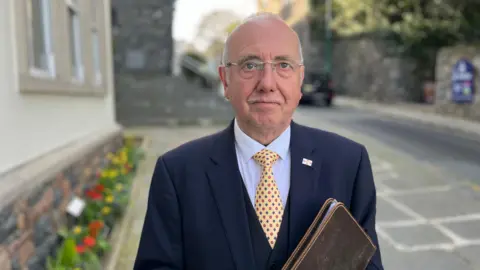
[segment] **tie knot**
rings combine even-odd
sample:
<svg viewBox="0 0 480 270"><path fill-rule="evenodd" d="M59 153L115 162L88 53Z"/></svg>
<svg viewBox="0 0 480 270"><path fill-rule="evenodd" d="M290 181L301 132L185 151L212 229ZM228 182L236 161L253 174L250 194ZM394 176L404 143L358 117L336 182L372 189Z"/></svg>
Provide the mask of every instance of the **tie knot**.
<svg viewBox="0 0 480 270"><path fill-rule="evenodd" d="M278 154L272 151L267 149L264 149L259 152L256 153L253 157L256 162L263 166L272 166L274 162L275 162L278 160L279 156Z"/></svg>

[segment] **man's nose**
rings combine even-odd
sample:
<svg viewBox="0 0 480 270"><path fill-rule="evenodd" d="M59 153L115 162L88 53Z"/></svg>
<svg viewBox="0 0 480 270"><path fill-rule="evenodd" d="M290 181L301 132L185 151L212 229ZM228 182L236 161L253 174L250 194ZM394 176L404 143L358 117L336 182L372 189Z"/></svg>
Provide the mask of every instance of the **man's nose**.
<svg viewBox="0 0 480 270"><path fill-rule="evenodd" d="M271 63L266 63L263 68L262 72L260 72L260 85L259 89L265 91L274 91L276 86L276 82L275 75L274 67Z"/></svg>

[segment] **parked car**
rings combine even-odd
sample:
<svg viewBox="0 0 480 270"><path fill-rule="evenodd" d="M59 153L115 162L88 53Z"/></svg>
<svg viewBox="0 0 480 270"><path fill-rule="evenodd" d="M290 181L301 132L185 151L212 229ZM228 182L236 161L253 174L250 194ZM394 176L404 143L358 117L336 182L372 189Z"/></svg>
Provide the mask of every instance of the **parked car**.
<svg viewBox="0 0 480 270"><path fill-rule="evenodd" d="M333 102L335 95L335 91L333 87L333 83L329 74L324 73L320 73L306 72L305 75L304 82L301 89L303 95L301 101L302 104L309 104L318 105L320 102L327 106L331 106Z"/></svg>

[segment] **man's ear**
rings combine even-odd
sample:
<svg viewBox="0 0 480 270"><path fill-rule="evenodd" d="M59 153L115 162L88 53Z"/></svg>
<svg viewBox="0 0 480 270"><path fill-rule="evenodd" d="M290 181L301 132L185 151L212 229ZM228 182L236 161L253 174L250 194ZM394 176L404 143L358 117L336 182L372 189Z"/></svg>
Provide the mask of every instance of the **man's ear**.
<svg viewBox="0 0 480 270"><path fill-rule="evenodd" d="M218 69L219 76L221 81L222 81L222 84L225 90L228 86L226 70L225 66L219 66Z"/></svg>
<svg viewBox="0 0 480 270"><path fill-rule="evenodd" d="M304 79L305 71L305 67L303 66L302 65L300 71L301 78L300 82L302 86Z"/></svg>
<svg viewBox="0 0 480 270"><path fill-rule="evenodd" d="M220 66L218 67L218 71L224 90L224 98L227 100L229 100L229 98L227 94L228 90L228 82L227 78L226 69L224 66Z"/></svg>

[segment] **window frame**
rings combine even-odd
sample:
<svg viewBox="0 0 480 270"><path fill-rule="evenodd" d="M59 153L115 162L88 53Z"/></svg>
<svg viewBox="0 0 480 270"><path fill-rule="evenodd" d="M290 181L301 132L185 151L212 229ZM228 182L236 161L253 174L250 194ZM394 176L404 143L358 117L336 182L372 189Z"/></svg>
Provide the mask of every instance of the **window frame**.
<svg viewBox="0 0 480 270"><path fill-rule="evenodd" d="M85 96L102 98L112 90L113 82L109 75L113 72L113 63L110 62L113 56L110 47L111 40L109 36L111 32L106 4L103 0L98 0L98 7L95 13L90 9L89 1L81 0L44 0L40 1L50 4L50 9L44 19L36 19L50 21L50 28L47 36L51 41L47 47L53 56L50 60L54 76L50 76L46 69L36 68L29 68L33 66L46 66L44 58L37 57L33 63L31 59L34 55L30 53L31 47L40 52L46 49L39 49L42 44L37 42L40 46L32 47L29 43L31 39L30 34L42 28L32 23L31 16L28 10L30 5L29 0L16 0L12 2L14 12L13 19L12 32L15 39L15 55L17 67L17 90L21 95L36 94L41 94L59 96ZM81 80L75 79L74 66L70 59L73 59L70 48L70 30L68 12L69 4L74 4L79 14L79 28L76 47L81 51L80 63L82 74ZM94 42L90 30L92 26L92 16L95 16L96 27L98 35L99 57L100 67L94 67L93 59L94 59L92 47ZM94 69L102 71L102 80L96 78Z"/></svg>
<svg viewBox="0 0 480 270"><path fill-rule="evenodd" d="M104 8L99 5L102 4L101 0L90 0L89 3L91 21L92 21L90 29L90 34L91 44L92 54L91 52L92 59L93 81L94 85L98 86L102 85L103 77L103 72L101 56L102 48L101 35L99 22L100 22L99 18L97 11Z"/></svg>
<svg viewBox="0 0 480 270"><path fill-rule="evenodd" d="M69 33L69 44L71 71L71 76L74 83L84 83L85 79L85 69L84 65L82 49L83 49L82 42L81 10L80 10L78 1L74 0L65 0L66 6L67 18L67 22ZM70 21L73 13L73 22ZM73 32L73 45L71 38ZM73 59L71 58L73 53ZM69 27L72 26L72 28Z"/></svg>
<svg viewBox="0 0 480 270"><path fill-rule="evenodd" d="M51 0L27 0L27 8L25 17L27 22L27 43L28 51L27 55L29 72L31 76L42 78L56 78L55 54L53 48L53 33L51 17L52 17L52 4ZM35 58L34 29L32 24L33 16L33 6L32 1L38 1L40 2L42 21L43 40L44 52L47 58L47 68L45 69L35 66Z"/></svg>

